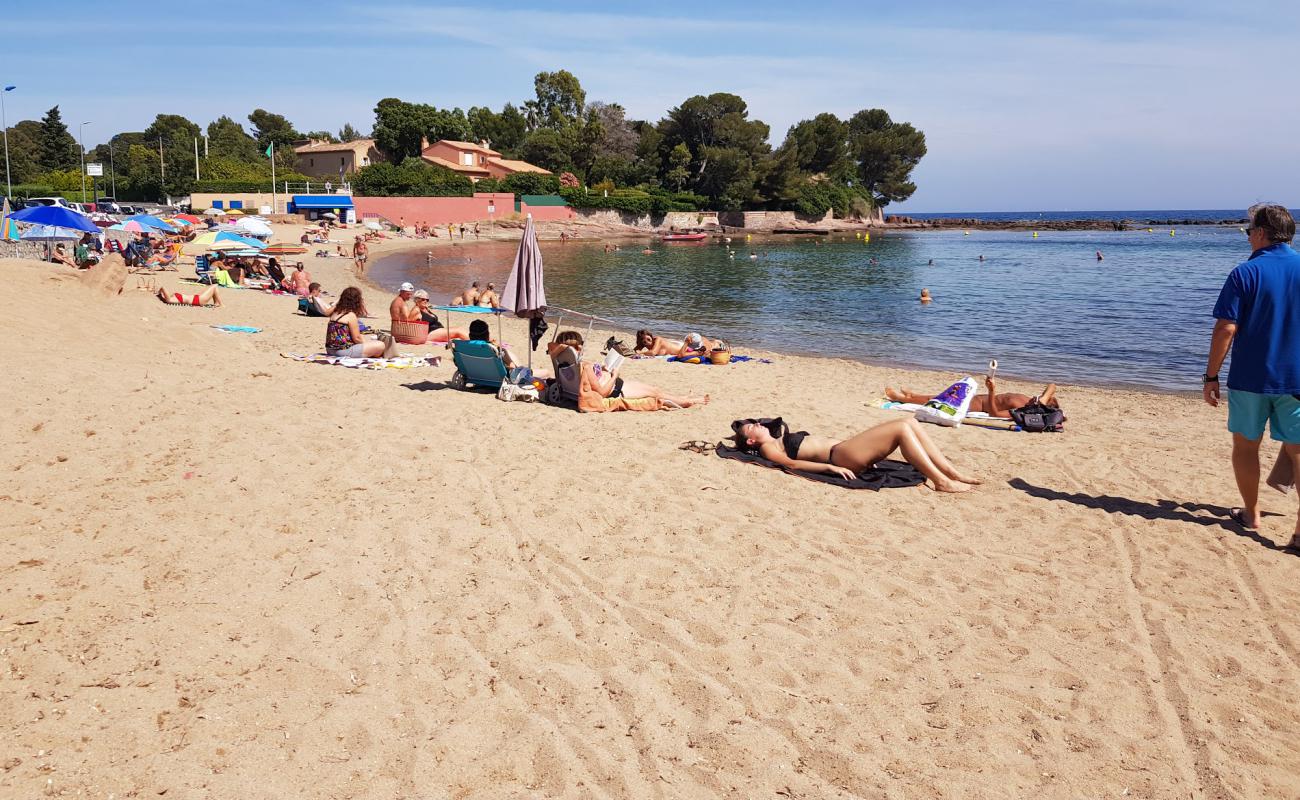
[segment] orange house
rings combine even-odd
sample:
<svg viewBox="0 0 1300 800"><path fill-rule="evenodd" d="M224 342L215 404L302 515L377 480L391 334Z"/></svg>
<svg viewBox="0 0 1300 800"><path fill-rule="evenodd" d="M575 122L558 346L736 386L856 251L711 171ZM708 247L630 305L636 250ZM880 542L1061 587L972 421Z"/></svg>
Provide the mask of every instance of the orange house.
<svg viewBox="0 0 1300 800"><path fill-rule="evenodd" d="M485 178L501 179L513 173L524 172L550 175L549 171L523 161L506 159L498 152L491 149L486 142L477 144L451 140L441 140L432 144L422 143L421 158L427 162L457 172L476 182Z"/></svg>

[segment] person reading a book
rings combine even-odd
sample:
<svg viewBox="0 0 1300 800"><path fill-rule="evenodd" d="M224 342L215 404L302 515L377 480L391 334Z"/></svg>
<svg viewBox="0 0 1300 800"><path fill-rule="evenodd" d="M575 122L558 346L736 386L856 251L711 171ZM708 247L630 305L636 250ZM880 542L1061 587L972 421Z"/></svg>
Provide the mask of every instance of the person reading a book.
<svg viewBox="0 0 1300 800"><path fill-rule="evenodd" d="M649 356L674 356L682 358L700 355L707 355L719 342L708 339L697 333L690 333L682 340L671 340L654 335L651 331L643 329L636 332L637 342L634 350L638 355Z"/></svg>
<svg viewBox="0 0 1300 800"><path fill-rule="evenodd" d="M583 380L589 383L591 390L603 398L625 398L633 400L644 398L654 398L660 400L664 405L685 408L710 402L710 396L686 396L669 394L658 387L638 381L624 379L620 374L625 358L612 349L607 353L605 362L600 364L582 363ZM581 356L584 345L581 335L573 331L566 331L557 335L557 342L563 340Z"/></svg>
<svg viewBox="0 0 1300 800"><path fill-rule="evenodd" d="M998 393L995 378L990 375L985 377L986 394L977 395L971 398L969 412L984 413L991 417L1010 419L1012 410L1021 408L1029 404L1033 398L1021 393ZM895 402L923 405L935 396L903 388L897 389L887 386L884 391L887 398ZM1038 397L1038 401L1044 405L1059 409L1059 403L1056 397L1057 388L1055 384L1048 384Z"/></svg>

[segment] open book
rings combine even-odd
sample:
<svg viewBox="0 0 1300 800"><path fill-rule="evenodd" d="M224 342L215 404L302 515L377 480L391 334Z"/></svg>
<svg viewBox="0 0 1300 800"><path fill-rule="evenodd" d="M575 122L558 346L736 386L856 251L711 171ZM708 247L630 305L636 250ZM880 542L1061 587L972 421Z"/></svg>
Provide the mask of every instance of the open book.
<svg viewBox="0 0 1300 800"><path fill-rule="evenodd" d="M612 371L620 367L626 359L614 349L611 349L607 352L603 366L605 370Z"/></svg>

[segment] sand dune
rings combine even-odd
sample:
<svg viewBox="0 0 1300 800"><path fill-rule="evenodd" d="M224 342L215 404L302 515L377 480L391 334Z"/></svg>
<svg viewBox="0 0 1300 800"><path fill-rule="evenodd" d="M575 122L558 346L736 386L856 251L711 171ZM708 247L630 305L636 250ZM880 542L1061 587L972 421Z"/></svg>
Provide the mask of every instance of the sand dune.
<svg viewBox="0 0 1300 800"><path fill-rule="evenodd" d="M893 415L869 406L885 384L940 386L948 376L797 357L719 368L635 362L628 371L675 391L712 393L712 405L673 413L588 415L446 388L452 367L370 372L298 363L278 355L317 349L324 324L292 314L292 299L231 290L223 310L168 308L134 286L106 301L47 264L0 260L0 284L6 297L0 508L0 726L5 734L0 796L427 798L1081 798L1294 797L1300 794L1300 559L1277 549L1289 536L1295 501L1269 492L1263 532L1248 536L1224 521L1236 500L1222 415L1196 399L1064 386L1069 433L1037 436L966 428L933 432L953 460L987 480L975 494L948 497L923 488L855 493L677 448L688 439L720 440L733 418L772 413L824 434L849 434ZM314 262L312 269L335 292L348 281L344 259ZM216 323L262 326L258 335L219 333ZM508 320L505 340L524 342L524 325Z"/></svg>

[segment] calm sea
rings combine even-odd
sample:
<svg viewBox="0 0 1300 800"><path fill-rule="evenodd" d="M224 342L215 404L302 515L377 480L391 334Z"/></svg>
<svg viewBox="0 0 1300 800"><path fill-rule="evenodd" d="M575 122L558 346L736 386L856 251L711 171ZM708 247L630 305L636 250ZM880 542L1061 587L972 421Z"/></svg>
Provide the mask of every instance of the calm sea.
<svg viewBox="0 0 1300 800"><path fill-rule="evenodd" d="M874 234L869 244L848 236L733 242L734 258L722 244L654 244L652 256L625 242L619 252L604 253L601 244L544 242L546 289L551 303L613 319L630 331L643 327L678 337L689 329L724 338L738 346L976 373L995 357L1004 373L1035 380L1132 386L1168 390L1198 389L1212 325L1211 311L1226 274L1250 253L1244 234L1234 225L1132 231L1040 232L1036 239L1027 231L933 231ZM515 246L503 243L452 250L439 248L430 266L423 252L394 254L376 261L374 279L392 287L407 279L445 299L474 280L505 283ZM916 300L924 286L936 299L925 307ZM1158 215L1179 219L1206 212L1170 211ZM1119 218L1141 218L1130 211Z"/></svg>

